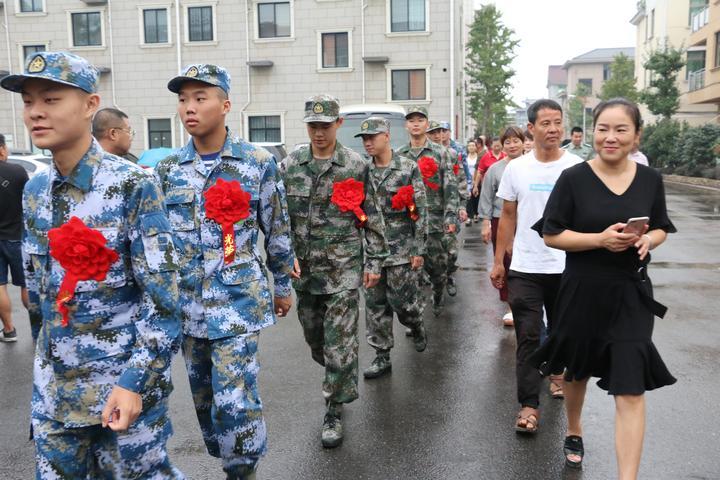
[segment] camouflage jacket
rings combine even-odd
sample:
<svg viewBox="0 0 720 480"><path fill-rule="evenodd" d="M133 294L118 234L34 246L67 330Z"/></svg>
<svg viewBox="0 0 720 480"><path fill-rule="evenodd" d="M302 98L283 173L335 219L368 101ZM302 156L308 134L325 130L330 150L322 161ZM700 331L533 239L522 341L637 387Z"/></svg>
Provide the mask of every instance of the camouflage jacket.
<svg viewBox="0 0 720 480"><path fill-rule="evenodd" d="M427 206L425 188L420 172L416 163L394 152L390 165L386 168L379 168L371 161L368 188L368 195L372 196L383 216L385 227L385 236L390 254L383 264L384 267L400 265L410 263L410 256L421 256L425 254L425 244L427 233ZM416 210L419 216L418 221L413 221L406 209L398 210L392 209L392 198L400 188L411 184L415 191L414 195Z"/></svg>
<svg viewBox="0 0 720 480"><path fill-rule="evenodd" d="M424 156L432 157L438 165L438 172L428 180L439 185L437 191L426 187L426 192L428 211L428 233L443 233L445 226L455 224L457 220L457 213L459 204L457 179L453 173L452 160L447 149L426 139L425 144L416 156L414 155L410 144L405 145L396 151L399 155L409 158L417 163Z"/></svg>
<svg viewBox="0 0 720 480"><path fill-rule="evenodd" d="M165 196L170 223L179 245L180 269L180 299L183 317L183 333L194 337L215 339L254 332L275 323L266 264L273 275L275 296L286 297L291 295L290 275L294 259L290 241L290 226L284 188L274 157L265 150L238 139L233 140L229 131L219 159L208 171L191 141L176 153L161 161L156 168ZM233 262L225 265L221 225L206 217L204 193L220 178L227 181L237 180L245 191L251 194L250 217L234 225L236 250ZM263 261L257 244L259 231L263 232L267 261Z"/></svg>
<svg viewBox="0 0 720 480"><path fill-rule="evenodd" d="M32 416L55 419L70 427L99 424L101 411L114 384L143 395L143 401L147 408L148 397L160 390L169 394L169 368L172 354L178 345L180 330L175 250L160 188L155 178L140 167L105 152L94 139L89 149L68 177L64 178L53 167L35 176L26 184L23 201L24 219L23 253L30 299L30 313L33 325L41 325L36 351ZM68 326L62 326L55 300L65 273L58 261L49 255L48 231L67 222L73 216L77 216L89 227L100 231L108 241L106 245L118 253L119 259L111 265L105 281L79 281L74 298L68 305L71 312Z"/></svg>
<svg viewBox="0 0 720 480"><path fill-rule="evenodd" d="M467 207L465 203L469 197L469 192L467 187L468 183L464 162L462 155L453 148L451 147L446 147L448 150L453 163L453 173L457 167L457 174L455 174L459 198L459 209L464 209Z"/></svg>
<svg viewBox="0 0 720 480"><path fill-rule="evenodd" d="M326 294L360 288L362 281L363 269L368 272L379 274L388 251L383 235L384 228L382 216L377 209L373 198L367 196L369 163L357 153L343 146L338 141L333 158L322 161L318 175L313 173L313 158L310 146L304 147L291 153L282 163L283 177L287 188L289 209L292 226L293 246L301 268L301 278L293 281L295 290L314 294ZM351 178L364 182L366 195L362 208L368 218L365 228L359 229L356 225L357 218L353 212L342 212L331 201L334 183Z"/></svg>

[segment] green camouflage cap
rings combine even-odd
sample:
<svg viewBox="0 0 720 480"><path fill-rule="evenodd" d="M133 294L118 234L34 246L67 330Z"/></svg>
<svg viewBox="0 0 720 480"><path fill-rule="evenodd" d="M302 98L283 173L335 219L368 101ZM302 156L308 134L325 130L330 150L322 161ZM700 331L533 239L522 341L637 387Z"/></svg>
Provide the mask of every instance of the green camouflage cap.
<svg viewBox="0 0 720 480"><path fill-rule="evenodd" d="M168 89L172 92L179 93L183 83L190 81L199 81L220 88L229 94L231 81L230 74L222 67L210 64L193 64L185 67L180 75L175 77L168 82Z"/></svg>
<svg viewBox="0 0 720 480"><path fill-rule="evenodd" d="M438 130L443 128L440 122L433 120L432 119L429 123L428 128L425 132L429 133L433 131Z"/></svg>
<svg viewBox="0 0 720 480"><path fill-rule="evenodd" d="M325 94L312 96L305 101L305 109L304 123L310 123L315 122L328 123L335 122L339 117L339 102L335 97Z"/></svg>
<svg viewBox="0 0 720 480"><path fill-rule="evenodd" d="M9 75L4 77L0 82L0 86L5 89L16 92L21 92L24 82L33 78L41 78L80 89L88 93L97 93L99 81L99 71L84 58L68 52L43 52L33 53L27 57L23 74Z"/></svg>
<svg viewBox="0 0 720 480"><path fill-rule="evenodd" d="M406 120L410 115L417 113L421 114L422 115L426 117L424 118L429 118L428 111L426 107L419 105L414 105L409 107L408 106L407 112L405 116Z"/></svg>
<svg viewBox="0 0 720 480"><path fill-rule="evenodd" d="M373 135L381 133L389 133L390 127L390 123L387 119L380 117L369 117L361 124L360 131L353 137L359 137L363 135Z"/></svg>

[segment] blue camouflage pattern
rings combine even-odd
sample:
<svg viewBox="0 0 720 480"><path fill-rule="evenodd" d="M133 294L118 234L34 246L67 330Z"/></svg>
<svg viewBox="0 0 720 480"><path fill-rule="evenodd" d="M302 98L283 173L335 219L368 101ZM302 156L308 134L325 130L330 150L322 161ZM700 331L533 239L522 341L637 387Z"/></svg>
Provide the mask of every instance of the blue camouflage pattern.
<svg viewBox="0 0 720 480"><path fill-rule="evenodd" d="M10 75L6 76L0 80L1 87L14 92L21 92L24 82L33 78L45 79L80 89L88 93L96 93L99 85L99 71L85 59L77 55L67 52L51 52L43 51L31 54L25 59L24 74Z"/></svg>
<svg viewBox="0 0 720 480"><path fill-rule="evenodd" d="M231 86L231 77L228 71L222 67L210 64L192 64L185 67L180 74L169 81L168 85L168 89L175 93L179 93L182 84L188 81L199 81L222 89L228 94Z"/></svg>
<svg viewBox="0 0 720 480"><path fill-rule="evenodd" d="M275 297L289 297L292 293L290 276L294 260L290 237L290 223L284 186L274 157L266 150L232 137L229 131L218 161L208 170L190 140L182 149L160 162L156 168L165 196L170 223L178 246L180 271L179 285L184 334L198 338L216 339L256 332L276 322L266 266L273 273ZM250 216L243 221L235 224L236 259L230 264L224 265L221 225L206 218L204 192L215 184L218 178L228 181L237 180L245 191L251 194ZM257 243L260 230L264 235L267 260L263 262Z"/></svg>

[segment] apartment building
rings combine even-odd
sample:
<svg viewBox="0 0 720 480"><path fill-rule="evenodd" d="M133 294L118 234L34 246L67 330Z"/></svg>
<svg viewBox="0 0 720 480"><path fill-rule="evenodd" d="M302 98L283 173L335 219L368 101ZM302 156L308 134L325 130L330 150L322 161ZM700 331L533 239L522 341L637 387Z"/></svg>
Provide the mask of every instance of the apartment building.
<svg viewBox="0 0 720 480"><path fill-rule="evenodd" d="M720 105L720 4L718 0L711 2L699 2L691 6L690 17L691 32L689 40L689 46L698 50L701 54L698 59L697 68L688 74L688 102L697 105L713 105L716 110ZM719 120L716 115L715 121Z"/></svg>
<svg viewBox="0 0 720 480"><path fill-rule="evenodd" d="M637 12L629 22L636 26L635 75L639 91L648 87L651 77L651 72L644 69L643 64L652 52L665 46L687 49L686 66L679 73L677 79L678 88L681 92L679 108L675 116L676 120L685 121L692 125L697 125L713 121L717 114L717 108L713 105L694 102L690 94L691 73L704 68L706 56L706 45L693 43L690 39L694 21L697 26L704 17L696 15L707 7L709 0L642 0L637 3ZM657 119L642 104L641 108L645 122L651 122ZM699 74L694 74L693 79L693 89L695 87Z"/></svg>
<svg viewBox="0 0 720 480"><path fill-rule="evenodd" d="M567 70L564 69L562 65L550 65L548 68L548 74L546 86L548 90L548 98L561 103L566 94L568 85L568 79Z"/></svg>
<svg viewBox="0 0 720 480"><path fill-rule="evenodd" d="M0 38L0 69L11 73L21 71L24 58L38 50L68 50L85 57L102 70L100 91L103 106L115 106L126 112L136 133L132 150L135 154L150 147L179 147L187 139L176 113L176 99L165 86L183 65L199 62L216 63L227 67L232 77L232 111L227 122L234 132L251 141L283 142L290 147L307 139L301 116L305 98L316 93L329 93L338 97L343 105L366 103L425 104L433 118L451 121L455 132L466 131L462 105L464 25L470 24L474 12L468 0L84 0L0 0L0 17L5 27ZM29 137L21 122L22 105L19 96L0 92L0 131L11 138L15 148L30 148Z"/></svg>

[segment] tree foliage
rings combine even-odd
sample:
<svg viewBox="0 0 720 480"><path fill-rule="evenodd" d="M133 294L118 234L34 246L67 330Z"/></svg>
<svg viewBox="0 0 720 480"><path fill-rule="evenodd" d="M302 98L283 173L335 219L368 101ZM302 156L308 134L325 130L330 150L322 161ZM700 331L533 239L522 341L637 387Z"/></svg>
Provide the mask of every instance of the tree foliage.
<svg viewBox="0 0 720 480"><path fill-rule="evenodd" d="M604 82L599 97L602 100L607 100L618 97L623 97L634 102L638 102L639 93L635 85L636 81L634 74L635 65L634 60L621 53L614 57L610 67L611 77Z"/></svg>
<svg viewBox="0 0 720 480"><path fill-rule="evenodd" d="M645 104L654 115L660 115L669 120L679 107L680 92L676 84L677 73L686 65L683 56L684 51L667 45L661 50L657 50L650 55L643 65L644 68L652 72L649 86L640 93L640 101Z"/></svg>
<svg viewBox="0 0 720 480"><path fill-rule="evenodd" d="M592 120L586 113L585 124L583 126L583 114L584 106L587 105L587 98L593 95L589 86L583 83L578 83L575 89L575 92L568 102L568 110L567 114L570 128L577 126L581 127L587 131ZM565 133L569 135L569 131Z"/></svg>
<svg viewBox="0 0 720 480"><path fill-rule="evenodd" d="M515 56L514 50L520 41L514 38L515 31L503 25L500 11L492 4L488 4L476 11L470 30L467 45L467 62L465 68L468 78L467 95L470 113L477 123L479 133L490 135L496 134L506 124L507 108L515 106L510 97L511 80L515 72L510 66Z"/></svg>

